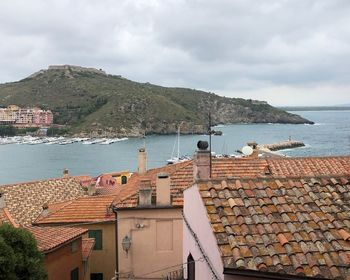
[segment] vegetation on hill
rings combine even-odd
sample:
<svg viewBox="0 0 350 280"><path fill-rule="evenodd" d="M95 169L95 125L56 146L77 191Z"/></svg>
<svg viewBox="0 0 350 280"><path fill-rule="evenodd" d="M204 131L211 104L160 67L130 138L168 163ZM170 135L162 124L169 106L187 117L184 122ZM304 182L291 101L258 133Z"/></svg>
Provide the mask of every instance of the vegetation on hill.
<svg viewBox="0 0 350 280"><path fill-rule="evenodd" d="M202 91L183 88L173 88L157 86L147 83L139 83L128 80L120 76L108 75L103 72L93 71L72 66L66 66L59 69L50 69L41 71L27 78L17 82L0 85L0 106L15 104L21 106L38 106L44 109L51 109L54 114L54 122L59 125L67 125L70 133L93 133L135 136L156 133L162 134L175 133L179 123L183 122L181 128L181 133L203 133L206 128L208 111L212 113L213 124L242 123L309 123L311 122L298 116L273 107L264 102L234 98L228 98Z"/></svg>

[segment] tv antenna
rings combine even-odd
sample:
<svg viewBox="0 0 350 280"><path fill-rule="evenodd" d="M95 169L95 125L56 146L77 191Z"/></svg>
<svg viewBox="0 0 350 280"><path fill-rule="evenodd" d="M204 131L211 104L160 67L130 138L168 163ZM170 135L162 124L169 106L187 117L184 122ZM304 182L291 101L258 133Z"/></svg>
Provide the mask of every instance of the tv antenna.
<svg viewBox="0 0 350 280"><path fill-rule="evenodd" d="M208 116L208 126L209 142L210 159L210 178L212 178L212 134L213 132L211 128L212 124L211 123L211 114L209 111Z"/></svg>

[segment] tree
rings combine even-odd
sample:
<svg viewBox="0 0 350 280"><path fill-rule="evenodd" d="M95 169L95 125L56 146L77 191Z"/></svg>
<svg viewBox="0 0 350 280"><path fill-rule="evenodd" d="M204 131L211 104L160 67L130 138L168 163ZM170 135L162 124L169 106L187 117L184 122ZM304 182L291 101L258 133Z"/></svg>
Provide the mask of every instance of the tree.
<svg viewBox="0 0 350 280"><path fill-rule="evenodd" d="M7 223L0 226L0 280L4 279L8 280L17 279L40 280L47 279L47 274L43 265L43 260L44 256L38 250L36 241L30 232L22 228L15 228Z"/></svg>

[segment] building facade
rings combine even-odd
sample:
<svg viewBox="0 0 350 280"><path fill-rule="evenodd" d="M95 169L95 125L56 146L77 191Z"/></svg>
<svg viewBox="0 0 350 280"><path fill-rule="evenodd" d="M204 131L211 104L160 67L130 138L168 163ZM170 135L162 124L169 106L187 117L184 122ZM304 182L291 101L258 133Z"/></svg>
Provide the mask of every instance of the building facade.
<svg viewBox="0 0 350 280"><path fill-rule="evenodd" d="M44 110L35 107L31 108L21 108L15 105L11 105L6 108L0 108L0 124L10 124L19 127L47 127L53 124L53 113L49 110Z"/></svg>

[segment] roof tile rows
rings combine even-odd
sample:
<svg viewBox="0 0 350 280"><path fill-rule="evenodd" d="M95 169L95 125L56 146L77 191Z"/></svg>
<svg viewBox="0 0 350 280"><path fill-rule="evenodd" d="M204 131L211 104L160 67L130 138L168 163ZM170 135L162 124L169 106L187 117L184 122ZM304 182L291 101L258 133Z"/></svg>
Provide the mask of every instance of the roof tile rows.
<svg viewBox="0 0 350 280"><path fill-rule="evenodd" d="M74 200L62 203L49 205L49 211L46 216L40 215L34 222L34 224L49 224L72 223L86 222L107 221L114 221L114 215L110 207L115 197L114 195L108 195L104 196L100 196L96 196L79 198Z"/></svg>
<svg viewBox="0 0 350 280"><path fill-rule="evenodd" d="M67 177L69 178L64 178L45 180L33 182L0 186L0 191L4 193L5 202L9 212L15 220L22 225L27 226L41 213L43 204L48 203L61 202L74 199L80 197L87 196L86 192L79 183L79 180L74 177Z"/></svg>
<svg viewBox="0 0 350 280"><path fill-rule="evenodd" d="M313 277L323 277L331 279L344 279L350 272L350 176L345 178L329 179L324 178L314 179L250 179L215 181L199 184L200 193L209 216L210 222L217 241L225 268L232 269L244 269Z"/></svg>
<svg viewBox="0 0 350 280"><path fill-rule="evenodd" d="M82 249L83 261L87 261L89 257L90 256L93 249L93 247L95 243L95 239L93 238L83 238L82 243Z"/></svg>
<svg viewBox="0 0 350 280"><path fill-rule="evenodd" d="M344 157L316 157L294 158L217 158L213 158L213 178L242 178L280 176L292 177L309 176L318 176L325 175L329 176L350 175L350 156ZM123 185L117 195L114 204L120 208L132 208L137 206L138 198L137 196L141 180L150 179L153 191L153 196L155 196L155 185L157 173L166 172L170 174L171 182L172 206L179 206L183 205L183 190L193 183L193 160L150 170L144 175L134 174L127 185Z"/></svg>
<svg viewBox="0 0 350 280"><path fill-rule="evenodd" d="M0 209L0 225L4 223L6 223L10 224L15 227L18 227L19 225L17 223L12 217L7 208L4 208Z"/></svg>
<svg viewBox="0 0 350 280"><path fill-rule="evenodd" d="M88 231L87 229L68 227L45 227L31 226L27 228L34 236L37 241L39 250L45 253L49 251L53 250L66 243L73 240L82 235Z"/></svg>

